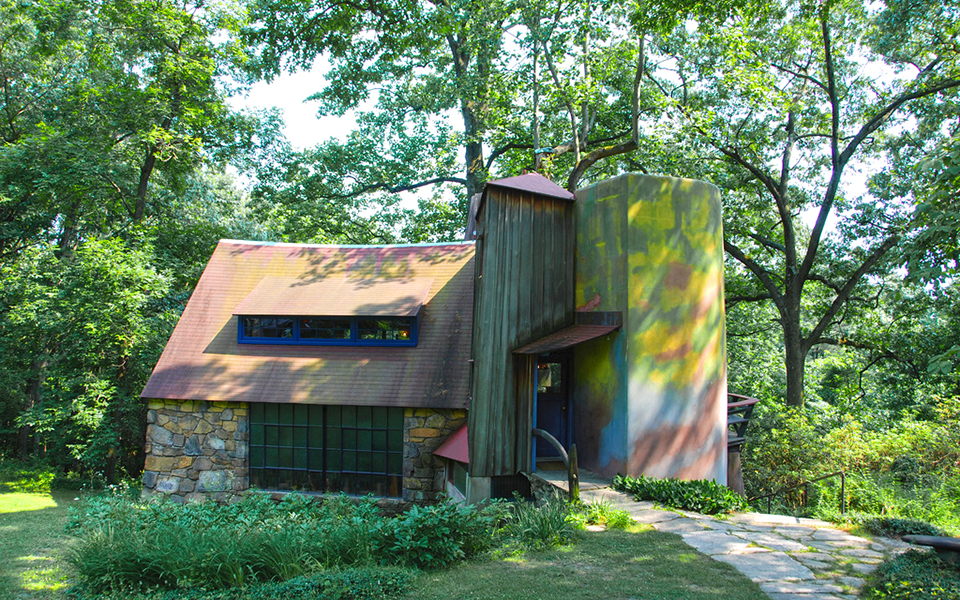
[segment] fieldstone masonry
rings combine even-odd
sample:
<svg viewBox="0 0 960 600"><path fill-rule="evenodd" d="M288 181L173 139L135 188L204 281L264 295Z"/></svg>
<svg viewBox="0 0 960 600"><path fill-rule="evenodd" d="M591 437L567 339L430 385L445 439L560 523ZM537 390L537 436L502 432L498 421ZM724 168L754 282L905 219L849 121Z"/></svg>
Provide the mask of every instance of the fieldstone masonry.
<svg viewBox="0 0 960 600"><path fill-rule="evenodd" d="M151 400L148 405L146 443L146 457L143 478L144 495L167 494L175 501L211 499L220 502L230 502L248 488L249 412L246 403L189 401ZM403 450L403 488L401 504L436 501L445 489L443 460L431 454L449 435L466 422L466 411L453 409L418 409L406 408L404 413Z"/></svg>
<svg viewBox="0 0 960 600"><path fill-rule="evenodd" d="M453 432L466 422L467 414L465 410L453 409L417 409L407 408L404 412L404 421L403 500L410 502L427 502L437 500L444 491L444 460L432 454L446 439Z"/></svg>
<svg viewBox="0 0 960 600"><path fill-rule="evenodd" d="M151 400L148 406L144 472L143 477L144 496L159 493L167 494L175 501L212 499L221 502L229 501L248 488L247 459L249 445L249 415L246 403L161 400Z"/></svg>

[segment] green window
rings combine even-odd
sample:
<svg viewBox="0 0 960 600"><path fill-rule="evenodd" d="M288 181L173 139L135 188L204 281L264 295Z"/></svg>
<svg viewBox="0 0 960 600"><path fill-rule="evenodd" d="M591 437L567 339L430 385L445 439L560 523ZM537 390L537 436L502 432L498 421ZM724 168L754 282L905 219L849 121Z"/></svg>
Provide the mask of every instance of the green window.
<svg viewBox="0 0 960 600"><path fill-rule="evenodd" d="M360 495L370 493L380 496L400 496L402 483L402 443L403 409L394 407L372 407L275 404L250 404L250 448L249 461L251 486L265 489L340 492Z"/></svg>

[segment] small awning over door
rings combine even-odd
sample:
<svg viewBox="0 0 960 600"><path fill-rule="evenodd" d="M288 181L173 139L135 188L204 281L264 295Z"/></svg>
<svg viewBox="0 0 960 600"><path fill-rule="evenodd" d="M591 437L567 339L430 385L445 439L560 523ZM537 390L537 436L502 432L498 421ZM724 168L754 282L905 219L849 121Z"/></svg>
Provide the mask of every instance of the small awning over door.
<svg viewBox="0 0 960 600"><path fill-rule="evenodd" d="M622 324L622 317L620 312L613 313L577 313L577 323L554 332L514 350L513 354L535 355L569 348L590 340L606 335L620 328Z"/></svg>

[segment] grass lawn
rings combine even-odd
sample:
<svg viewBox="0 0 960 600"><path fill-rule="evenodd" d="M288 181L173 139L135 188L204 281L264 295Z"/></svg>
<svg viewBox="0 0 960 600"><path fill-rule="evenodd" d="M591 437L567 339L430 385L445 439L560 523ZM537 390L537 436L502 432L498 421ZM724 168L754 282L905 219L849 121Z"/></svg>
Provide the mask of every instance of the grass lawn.
<svg viewBox="0 0 960 600"><path fill-rule="evenodd" d="M68 582L66 573L57 561L58 555L63 549L63 543L66 538L63 531L67 516L67 508L76 496L76 492L55 492L51 493L29 492L14 492L0 493L0 598L7 600L59 600L64 597Z"/></svg>
<svg viewBox="0 0 960 600"><path fill-rule="evenodd" d="M678 535L657 532L648 526L641 526L631 531L584 532L573 546L540 553L528 553L516 558L469 563L445 571L426 573L420 576L409 599L544 599L555 600L566 598L607 600L680 599L768 600L759 587L730 566L713 560L686 545Z"/></svg>

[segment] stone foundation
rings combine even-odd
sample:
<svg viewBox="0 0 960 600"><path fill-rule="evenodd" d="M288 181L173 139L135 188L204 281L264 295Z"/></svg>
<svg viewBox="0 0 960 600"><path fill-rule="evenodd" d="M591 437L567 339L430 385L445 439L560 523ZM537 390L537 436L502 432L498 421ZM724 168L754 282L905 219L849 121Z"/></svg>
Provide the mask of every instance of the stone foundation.
<svg viewBox="0 0 960 600"><path fill-rule="evenodd" d="M444 460L432 454L454 431L466 422L467 414L465 410L453 409L415 409L407 408L404 412L403 500L410 502L429 502L437 500L445 492L444 471Z"/></svg>
<svg viewBox="0 0 960 600"><path fill-rule="evenodd" d="M173 401L150 400L148 407L145 452L146 456L143 478L144 495L159 493L167 494L175 501L212 499L221 502L229 501L248 488L247 463L249 432L249 417L246 403L231 402Z"/></svg>
<svg viewBox="0 0 960 600"><path fill-rule="evenodd" d="M169 495L173 501L199 500L232 501L248 488L249 413L246 403L158 400L150 400L148 407L143 484L145 496L159 493ZM432 454L454 431L466 422L467 411L454 409L408 409L404 409L403 451L403 483L402 498L384 499L393 509L406 507L411 503L428 503L440 498L445 489L443 460Z"/></svg>

